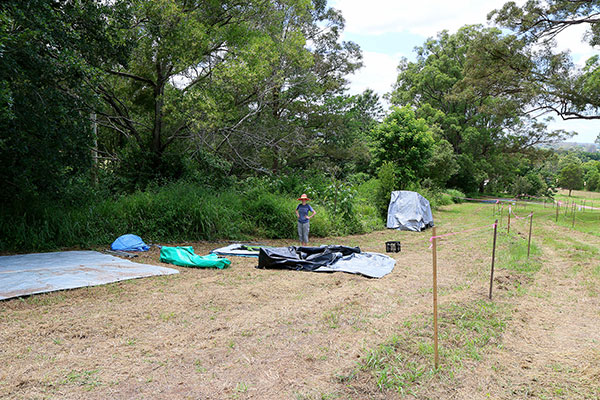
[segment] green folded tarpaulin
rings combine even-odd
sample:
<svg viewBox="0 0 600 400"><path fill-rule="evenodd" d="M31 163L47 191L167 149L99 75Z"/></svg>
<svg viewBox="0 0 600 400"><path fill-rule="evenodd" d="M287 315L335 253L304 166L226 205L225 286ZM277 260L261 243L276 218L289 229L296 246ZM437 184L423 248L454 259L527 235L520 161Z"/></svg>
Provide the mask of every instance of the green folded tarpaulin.
<svg viewBox="0 0 600 400"><path fill-rule="evenodd" d="M163 246L160 253L160 261L163 262L186 267L212 267L221 269L226 268L231 264L231 261L226 258L220 258L215 254L210 254L206 256L200 256L195 254L192 246L169 247Z"/></svg>

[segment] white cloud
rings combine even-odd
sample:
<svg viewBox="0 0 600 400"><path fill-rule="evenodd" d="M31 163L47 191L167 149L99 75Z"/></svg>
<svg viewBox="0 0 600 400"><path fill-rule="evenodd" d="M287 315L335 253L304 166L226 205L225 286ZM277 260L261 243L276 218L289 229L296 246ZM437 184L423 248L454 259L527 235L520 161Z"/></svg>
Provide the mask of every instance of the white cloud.
<svg viewBox="0 0 600 400"><path fill-rule="evenodd" d="M346 31L351 33L370 34L374 35L391 32L408 32L426 37L434 36L440 31L446 29L450 31L454 31L466 24L486 23L487 14L494 9L499 8L504 4L506 0L457 0L451 1L429 0L422 0L418 2L403 0L336 0L331 3L333 7L341 10L346 22Z"/></svg>
<svg viewBox="0 0 600 400"><path fill-rule="evenodd" d="M397 77L397 67L402 54L397 54L391 55L382 53L370 52L363 52L363 59L364 67L349 78L351 82L350 89L350 94L356 94L361 93L366 89L371 89L382 95L391 91L392 86Z"/></svg>
<svg viewBox="0 0 600 400"><path fill-rule="evenodd" d="M380 35L386 33L399 33L406 32L422 36L424 38L436 36L439 31L446 30L454 32L463 25L470 24L487 24L487 14L493 10L501 8L507 0L455 0L451 1L431 0L422 0L418 2L405 0L335 0L330 3L335 8L341 10L346 22L345 32L363 35ZM581 40L587 27L582 25L568 28L557 37L557 50L570 50L580 64L592 55L598 53ZM523 4L526 0L516 0L517 5Z"/></svg>
<svg viewBox="0 0 600 400"><path fill-rule="evenodd" d="M377 48L368 48L357 39L357 43L363 47L364 67L353 76L349 76L351 94L360 93L369 87L381 95L390 92L397 75L397 66L402 56L411 58L411 54L399 54L402 35L412 34L404 43L415 40L415 35L422 36L424 42L427 37L434 37L442 30L453 32L465 24L487 24L487 14L491 11L502 7L507 0L420 0L419 2L403 0L330 0L330 6L340 10L346 21L345 34L363 36L380 37ZM599 52L582 41L585 26L576 26L565 30L557 38L557 50L570 50L575 62L580 66L591 56ZM557 121L551 124L551 128L577 131L580 135L570 140L592 142L600 131L600 121L581 121ZM388 36L384 41L382 34L398 34L398 41L390 41ZM526 0L516 0L517 4L522 5Z"/></svg>
<svg viewBox="0 0 600 400"><path fill-rule="evenodd" d="M583 39L587 26L583 25L569 27L559 34L556 39L557 45L555 50L562 51L570 51L575 61L578 66L583 66L586 60L592 56L598 54L598 50L596 50L587 44Z"/></svg>

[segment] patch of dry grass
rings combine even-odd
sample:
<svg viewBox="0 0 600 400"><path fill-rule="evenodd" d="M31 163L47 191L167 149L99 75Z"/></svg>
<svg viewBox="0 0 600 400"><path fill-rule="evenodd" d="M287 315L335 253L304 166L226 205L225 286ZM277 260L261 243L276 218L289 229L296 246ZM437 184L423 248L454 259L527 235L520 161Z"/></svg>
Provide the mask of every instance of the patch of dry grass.
<svg viewBox="0 0 600 400"><path fill-rule="evenodd" d="M108 285L33 296L0 302L0 363L9 367L0 369L0 398L130 399L135 398L270 399L397 398L397 391L381 390L370 374L358 374L350 382L346 379L370 350L391 344L390 337L402 337L407 321L420 326L416 352L409 342L395 345L401 357L427 357L427 326L431 312L431 253L428 249L430 232L417 233L386 230L348 237L316 239L316 243L335 243L361 247L365 251L384 252L386 240L401 240L402 252L391 255L398 261L393 273L379 280L348 274L332 274L256 269L256 259L234 258L230 269L217 270L177 268L181 274L121 282ZM569 243L551 255L534 255L543 268L527 275L515 269L502 268L511 245L508 238L498 246L498 281L493 304L513 310L514 319L498 318L506 323L501 339L495 333L493 347L475 347L478 357L462 356L465 366L439 380L435 389L422 380L418 389L421 396L468 398L483 398L488 391L495 398L510 398L522 388L536 386L535 381L523 379L522 371L535 371L534 377L549 376L535 393L552 393L552 386L571 394L598 374L594 367L597 357L600 313L592 311L599 304L578 281L584 276L593 276L593 266L569 275L575 263L591 263L591 258L580 259L589 249L572 250ZM487 298L491 250L491 229L439 241L440 308L447 311L443 328L446 340L455 340L453 333L462 314ZM463 204L444 208L434 213L439 234L494 222L491 205ZM554 245L539 238L555 235L548 220L533 239L545 252ZM549 356L558 343L562 355L568 346L578 367ZM459 328L458 332L471 332L455 342L457 348L480 334L477 328ZM141 262L159 264L157 249L135 259ZM206 254L218 243L191 243L199 254ZM526 370L519 369L523 357L543 360ZM570 235L582 243L591 239L582 232ZM264 241L272 245L289 246L293 241ZM560 371L547 376L553 365ZM532 334L539 343L529 342ZM574 338L572 331L584 332ZM532 358L538 348L541 354ZM453 357L445 355L444 363Z"/></svg>

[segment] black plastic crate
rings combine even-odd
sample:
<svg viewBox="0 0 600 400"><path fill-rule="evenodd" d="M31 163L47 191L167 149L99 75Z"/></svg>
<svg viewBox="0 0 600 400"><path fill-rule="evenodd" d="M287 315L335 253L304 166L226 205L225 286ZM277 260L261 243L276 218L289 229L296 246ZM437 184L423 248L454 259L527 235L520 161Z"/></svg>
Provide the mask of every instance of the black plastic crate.
<svg viewBox="0 0 600 400"><path fill-rule="evenodd" d="M400 252L401 250L401 242L399 241L389 241L387 242L386 243L386 252L390 253L391 252Z"/></svg>

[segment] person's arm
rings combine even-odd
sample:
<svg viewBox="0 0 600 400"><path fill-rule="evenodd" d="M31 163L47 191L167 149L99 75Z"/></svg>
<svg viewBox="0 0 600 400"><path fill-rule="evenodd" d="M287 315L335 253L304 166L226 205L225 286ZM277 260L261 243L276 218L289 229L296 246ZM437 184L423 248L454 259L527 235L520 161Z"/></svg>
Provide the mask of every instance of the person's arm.
<svg viewBox="0 0 600 400"><path fill-rule="evenodd" d="M298 210L298 206L295 211L295 213L298 219L299 218L300 218Z"/></svg>
<svg viewBox="0 0 600 400"><path fill-rule="evenodd" d="M316 211L311 207L312 215L308 216L307 214L307 218L310 219L316 215Z"/></svg>

